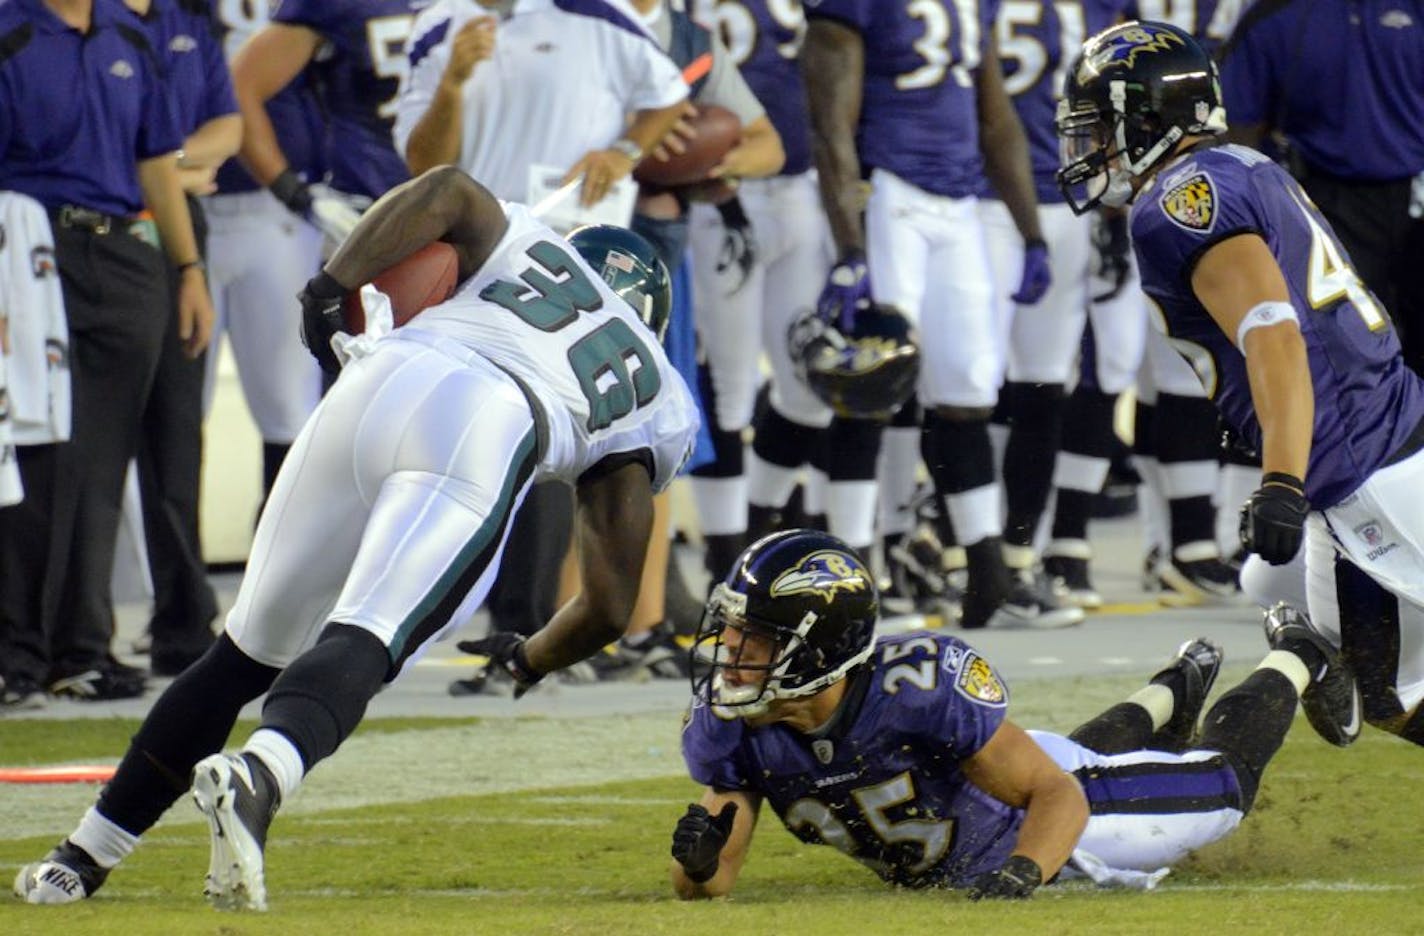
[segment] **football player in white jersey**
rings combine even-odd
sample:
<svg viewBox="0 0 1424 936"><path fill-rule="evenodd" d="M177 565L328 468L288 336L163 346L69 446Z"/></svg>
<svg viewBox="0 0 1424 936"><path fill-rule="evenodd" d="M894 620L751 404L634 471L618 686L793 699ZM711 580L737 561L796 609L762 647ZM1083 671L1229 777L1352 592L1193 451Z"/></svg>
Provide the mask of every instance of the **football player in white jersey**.
<svg viewBox="0 0 1424 936"><path fill-rule="evenodd" d="M369 347L346 367L293 446L262 517L248 568L222 638L156 701L113 779L73 834L42 861L21 870L16 889L33 904L87 898L194 777L193 795L209 821L214 852L206 892L218 907L264 907L263 848L271 817L312 766L332 753L358 724L370 699L434 641L466 622L482 602L497 572L510 518L536 477L563 478L575 487L582 590L532 637L498 633L473 645L510 673L518 695L550 672L584 659L621 635L635 601L652 521L652 497L672 480L690 448L699 420L690 393L640 314L655 322L671 304L666 275L648 243L621 229L597 228L574 235L601 270L521 206L500 202L461 170L443 166L400 186L372 207L339 251L304 291L305 330L313 347L350 290L437 238L456 247L462 283L455 295ZM243 705L267 691L262 724L238 755L217 754Z"/></svg>

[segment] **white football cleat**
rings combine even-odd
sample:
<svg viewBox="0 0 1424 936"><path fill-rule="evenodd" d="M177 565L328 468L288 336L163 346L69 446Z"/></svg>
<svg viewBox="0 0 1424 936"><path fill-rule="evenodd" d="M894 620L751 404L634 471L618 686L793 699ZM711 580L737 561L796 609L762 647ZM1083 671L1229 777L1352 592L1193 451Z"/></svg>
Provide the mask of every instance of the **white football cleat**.
<svg viewBox="0 0 1424 936"><path fill-rule="evenodd" d="M223 910L267 910L264 876L264 850L267 833L280 801L277 784L267 767L252 754L216 754L201 761L195 766L192 793L195 803L209 823L211 851L205 894L213 907Z"/></svg>

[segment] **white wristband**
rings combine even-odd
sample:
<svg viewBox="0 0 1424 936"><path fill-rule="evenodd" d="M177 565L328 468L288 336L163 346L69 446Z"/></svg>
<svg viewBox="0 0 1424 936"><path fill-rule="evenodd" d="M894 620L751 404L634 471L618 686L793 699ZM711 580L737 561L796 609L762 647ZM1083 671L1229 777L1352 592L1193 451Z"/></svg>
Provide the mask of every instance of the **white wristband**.
<svg viewBox="0 0 1424 936"><path fill-rule="evenodd" d="M1249 310L1238 326L1235 343L1238 348L1244 352L1244 338L1252 329L1271 326L1287 321L1299 322L1297 314L1291 303L1283 301L1266 301L1258 304Z"/></svg>

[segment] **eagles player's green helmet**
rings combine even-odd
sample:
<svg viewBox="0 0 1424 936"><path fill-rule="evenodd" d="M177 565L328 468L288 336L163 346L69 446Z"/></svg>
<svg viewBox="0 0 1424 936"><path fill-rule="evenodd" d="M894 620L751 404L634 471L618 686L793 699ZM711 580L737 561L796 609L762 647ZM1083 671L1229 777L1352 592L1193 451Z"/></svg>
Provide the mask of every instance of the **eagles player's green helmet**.
<svg viewBox="0 0 1424 936"><path fill-rule="evenodd" d="M672 303L670 276L652 244L644 238L628 229L612 225L600 224L581 227L568 234L568 241L603 280L630 305L661 342L667 329Z"/></svg>
<svg viewBox="0 0 1424 936"><path fill-rule="evenodd" d="M806 696L822 690L867 660L873 649L879 609L877 585L863 561L845 542L829 534L806 528L773 532L747 548L735 562L729 574L711 591L693 647L693 693L739 717L759 715L771 701ZM775 649L767 661L754 663L742 659L743 642L734 651L723 638L730 626L771 643ZM749 683L726 678L727 670L759 674L759 681Z"/></svg>

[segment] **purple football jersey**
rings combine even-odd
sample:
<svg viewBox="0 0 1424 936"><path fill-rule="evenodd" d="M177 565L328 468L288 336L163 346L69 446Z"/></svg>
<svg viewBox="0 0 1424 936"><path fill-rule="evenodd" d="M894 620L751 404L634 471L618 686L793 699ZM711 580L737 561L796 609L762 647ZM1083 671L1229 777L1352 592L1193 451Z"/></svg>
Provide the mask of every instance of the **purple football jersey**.
<svg viewBox="0 0 1424 936"><path fill-rule="evenodd" d="M1200 149L1177 162L1137 197L1131 212L1131 229L1144 290L1160 313L1154 316L1173 344L1193 366L1225 419L1257 448L1261 443L1261 431L1252 403L1244 357L1190 290L1193 264L1211 245L1237 234L1256 233L1267 243L1284 275L1306 344L1315 398L1314 436L1306 479L1306 495L1316 510L1338 504L1398 450L1424 417L1424 381L1403 365L1398 339L1385 312L1359 280L1332 230L1287 172L1253 149L1232 145Z"/></svg>
<svg viewBox="0 0 1424 936"><path fill-rule="evenodd" d="M849 692L864 694L857 708L825 737L812 737L781 724L751 729L741 719L721 717L700 699L693 704L683 735L683 754L693 780L720 790L743 790L762 795L789 830L805 843L832 845L871 868L886 881L911 886L964 886L980 873L999 867L1014 847L1023 816L966 781L959 766L988 742L1005 718L1008 690L990 664L964 642L946 635L906 634L880 640L868 665L853 677Z"/></svg>
<svg viewBox="0 0 1424 936"><path fill-rule="evenodd" d="M797 59L806 29L805 13L799 0L719 0L699 4L698 20L718 32L743 77L766 111L782 142L786 159L780 175L794 175L807 171L811 165L809 114L804 81Z"/></svg>
<svg viewBox="0 0 1424 936"><path fill-rule="evenodd" d="M1130 0L1058 0L1002 0L996 20L996 35L1006 89L1011 97L1027 137L1039 203L1060 203L1064 200L1054 178L1060 162L1055 126L1057 101L1061 98L1065 72L1089 37L1117 22ZM980 188L980 196L997 197L985 179Z"/></svg>
<svg viewBox="0 0 1424 936"><path fill-rule="evenodd" d="M313 82L327 118L327 158L332 186L341 191L376 198L410 177L407 167L395 150L391 135L397 96L410 67L405 51L419 0L283 0L273 15L273 21L305 26L326 39L311 68Z"/></svg>
<svg viewBox="0 0 1424 936"><path fill-rule="evenodd" d="M1253 0L1134 0L1127 9L1126 18L1164 22L1190 33L1209 54L1213 54L1229 38L1240 16Z"/></svg>
<svg viewBox="0 0 1424 936"><path fill-rule="evenodd" d="M864 42L863 96L856 141L864 175L881 168L931 193L956 198L976 194L982 175L974 72L981 66L984 43L989 40L998 0L805 0L806 16L834 20L859 32Z"/></svg>
<svg viewBox="0 0 1424 936"><path fill-rule="evenodd" d="M319 181L325 173L323 127L319 109L304 71L266 103L266 108L279 144L291 168L310 181ZM215 23L229 64L240 45L268 23L266 4L220 0L215 7ZM217 174L218 191L223 194L252 191L258 186L234 156L225 162Z"/></svg>

